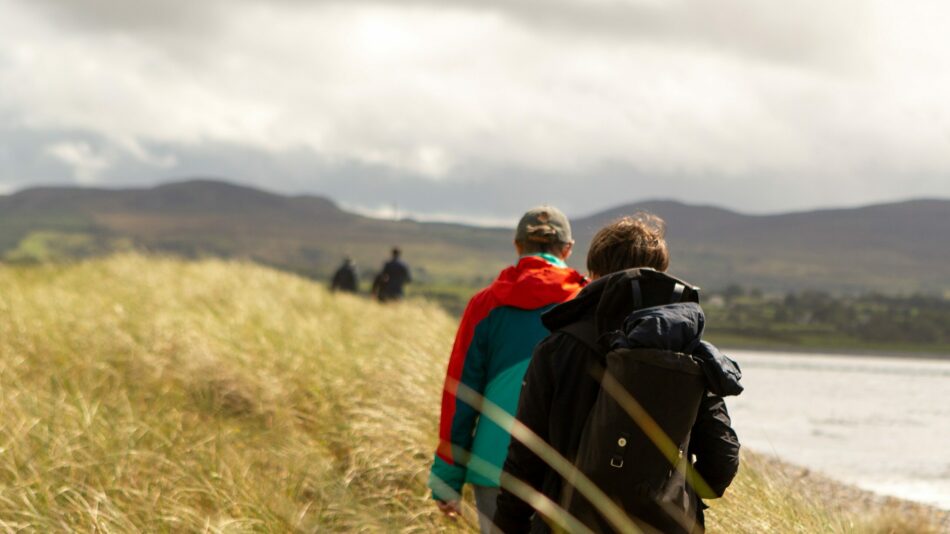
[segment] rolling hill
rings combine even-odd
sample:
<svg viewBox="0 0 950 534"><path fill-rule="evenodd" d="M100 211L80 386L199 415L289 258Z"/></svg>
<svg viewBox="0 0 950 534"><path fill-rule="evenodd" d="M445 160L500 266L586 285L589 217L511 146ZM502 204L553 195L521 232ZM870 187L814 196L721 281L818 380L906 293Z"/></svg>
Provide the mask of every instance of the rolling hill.
<svg viewBox="0 0 950 534"><path fill-rule="evenodd" d="M475 273L496 271L508 260L511 239L507 231L466 227L461 225L379 220L345 212L328 199L311 196L288 197L218 181L197 180L168 184L149 189L123 189L33 188L0 199L0 250L8 260L31 255L37 248L52 256L92 255L104 250L130 247L191 257L209 256L246 259L313 276L326 276L349 253L362 265L377 265L388 256L389 247L398 243L424 277L470 283Z"/></svg>
<svg viewBox="0 0 950 534"><path fill-rule="evenodd" d="M574 224L579 254L584 255L591 236L603 224L621 215L643 210L658 214L668 222L667 237L673 258L671 270L700 285L716 289L733 283L766 289L795 290L810 288L841 292L875 291L886 293L921 291L931 293L942 293L950 289L950 200L915 200L848 209L838 209L771 215L745 215L710 206L693 206L671 201L647 202L627 205L577 220Z"/></svg>
<svg viewBox="0 0 950 534"><path fill-rule="evenodd" d="M438 223L381 220L346 212L329 199L313 196L285 196L219 181L193 180L144 189L91 189L64 187L31 188L0 198L0 256L10 262L94 255L109 251L133 248L192 257L244 258L311 276L326 277L346 253L354 256L365 272L375 270L394 243L400 245L422 281L472 286L481 284L512 259L511 230ZM650 201L627 205L573 220L577 245L571 263L581 269L591 235L605 222L642 208L666 218L673 259L672 271L710 290L736 283L768 290L816 289L845 292L915 292L942 293L950 289L950 200L918 200L856 208L769 215L746 215L711 206L691 205L673 201Z"/></svg>

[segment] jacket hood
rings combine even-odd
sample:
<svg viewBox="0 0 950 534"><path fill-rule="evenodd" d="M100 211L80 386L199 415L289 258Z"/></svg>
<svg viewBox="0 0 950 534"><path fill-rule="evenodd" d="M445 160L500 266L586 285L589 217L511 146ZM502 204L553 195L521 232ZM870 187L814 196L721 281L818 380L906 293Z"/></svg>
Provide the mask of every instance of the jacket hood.
<svg viewBox="0 0 950 534"><path fill-rule="evenodd" d="M499 305L525 309L534 309L567 300L577 294L588 281L579 273L568 267L556 266L537 256L527 256L521 258L518 263L503 270L491 285L488 290Z"/></svg>
<svg viewBox="0 0 950 534"><path fill-rule="evenodd" d="M631 313L624 321L622 329L609 334L612 338L607 344L610 348L651 348L691 354L699 345L705 324L704 313L697 303L689 302L642 308Z"/></svg>
<svg viewBox="0 0 950 534"><path fill-rule="evenodd" d="M650 348L691 354L699 361L703 369L707 389L713 393L722 396L739 394L743 389L740 383L741 371L737 363L722 353L714 346L701 339L705 324L704 314L698 303L699 289L676 277L647 268L622 271L595 280L589 284L572 300L559 305L542 315L542 322L552 332L580 320L593 320L599 343L605 350L615 348ZM685 286L682 302L671 303L676 283ZM640 306L636 306L637 294L640 298Z"/></svg>
<svg viewBox="0 0 950 534"><path fill-rule="evenodd" d="M677 352L691 355L701 364L707 389L718 396L739 395L744 389L740 382L741 378L741 370L736 362L721 352L713 345L701 339L705 323L704 313L696 302L670 304L640 309L633 312L624 321L622 330L608 333L606 343L610 349L627 348L649 348Z"/></svg>
<svg viewBox="0 0 950 534"><path fill-rule="evenodd" d="M642 300L641 306L655 306L669 303L675 284L682 284L686 289L685 299L698 303L700 290L687 282L673 276L648 268L636 268L610 274L592 281L572 300L559 305L545 313L542 317L543 324L552 331L584 318L593 316L598 336L621 328L624 319L635 310L634 286L638 287Z"/></svg>

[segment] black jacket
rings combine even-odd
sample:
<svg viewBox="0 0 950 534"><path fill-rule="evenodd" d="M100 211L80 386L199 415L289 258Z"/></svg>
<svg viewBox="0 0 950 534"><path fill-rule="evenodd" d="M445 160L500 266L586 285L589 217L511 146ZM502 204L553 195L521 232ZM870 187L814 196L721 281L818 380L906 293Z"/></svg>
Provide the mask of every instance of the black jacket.
<svg viewBox="0 0 950 534"><path fill-rule="evenodd" d="M344 262L334 274L331 283L331 290L336 291L338 290L346 292L356 292L358 288L358 274L355 265L350 262Z"/></svg>
<svg viewBox="0 0 950 534"><path fill-rule="evenodd" d="M379 296L381 300L398 299L404 297L404 286L412 281L408 265L401 260L394 258L384 264L382 271L382 284L379 290Z"/></svg>
<svg viewBox="0 0 950 534"><path fill-rule="evenodd" d="M576 457L582 430L601 387L592 369L602 366L603 356L575 337L559 330L581 321L591 322L599 340L608 340L607 333L623 330L625 321L635 309L669 303L673 284L684 282L649 269L635 269L612 274L592 282L573 300L554 308L541 318L552 334L537 346L526 374L516 417L569 461ZM738 468L739 444L724 402L720 396L706 391L691 433L689 452L696 457L695 468L711 488L710 495L692 495L692 499L719 497L731 482ZM564 480L517 439L513 438L504 467L505 476L522 480L555 502L559 502ZM498 500L494 523L504 533L549 532L549 528L530 506L503 488ZM729 384L729 369L716 378L735 394L738 376L733 376L736 384ZM632 280L638 280L639 297L634 297L630 288ZM701 507L698 502L694 509L699 510L701 524ZM634 304L634 298L642 299L638 306ZM686 295L697 301L699 295Z"/></svg>

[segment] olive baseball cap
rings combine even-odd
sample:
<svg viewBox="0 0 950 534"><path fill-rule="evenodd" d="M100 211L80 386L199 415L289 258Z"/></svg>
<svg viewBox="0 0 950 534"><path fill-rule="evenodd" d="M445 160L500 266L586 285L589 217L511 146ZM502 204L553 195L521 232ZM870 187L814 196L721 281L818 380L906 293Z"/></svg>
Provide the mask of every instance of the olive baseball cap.
<svg viewBox="0 0 950 534"><path fill-rule="evenodd" d="M515 240L521 243L529 242L550 243L573 243L571 228L567 217L559 210L552 206L543 205L529 210L523 215L518 224L516 231Z"/></svg>

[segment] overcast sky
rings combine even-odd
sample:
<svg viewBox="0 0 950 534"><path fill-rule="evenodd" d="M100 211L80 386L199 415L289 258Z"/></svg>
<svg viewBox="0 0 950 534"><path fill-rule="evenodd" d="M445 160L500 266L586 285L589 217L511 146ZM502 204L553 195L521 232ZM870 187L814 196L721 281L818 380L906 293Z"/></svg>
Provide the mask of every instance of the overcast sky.
<svg viewBox="0 0 950 534"><path fill-rule="evenodd" d="M548 201L577 216L638 199L671 198L759 213L950 195L950 4L942 0L798 0L794 2L637 0L161 0L0 0L0 193L40 184L67 183L101 186L144 185L195 176L224 178L281 192L324 194L347 206L367 210L392 209L435 217L505 220L530 205Z"/></svg>

